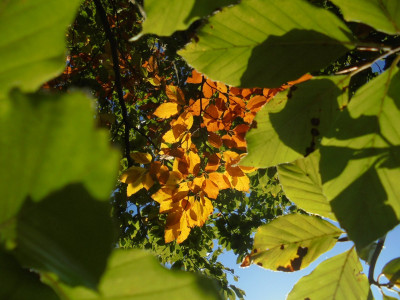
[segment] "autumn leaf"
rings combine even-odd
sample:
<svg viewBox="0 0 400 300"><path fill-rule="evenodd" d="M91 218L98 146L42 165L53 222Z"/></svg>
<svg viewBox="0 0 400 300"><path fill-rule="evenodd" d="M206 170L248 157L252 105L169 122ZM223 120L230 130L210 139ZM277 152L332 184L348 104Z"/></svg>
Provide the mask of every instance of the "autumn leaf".
<svg viewBox="0 0 400 300"><path fill-rule="evenodd" d="M167 102L162 104L154 111L154 113L153 114L158 117L162 119L166 119L178 114L178 113L180 109L180 105L177 103L171 102Z"/></svg>
<svg viewBox="0 0 400 300"><path fill-rule="evenodd" d="M142 164L147 164L151 163L152 159L152 158L151 154L147 153L139 152L131 152L130 155L133 160L137 163Z"/></svg>
<svg viewBox="0 0 400 300"><path fill-rule="evenodd" d="M183 93L181 89L178 87L171 85L167 85L166 88L166 94L167 96L172 102L177 103L181 105L185 105L185 98Z"/></svg>
<svg viewBox="0 0 400 300"><path fill-rule="evenodd" d="M198 84L202 82L202 77L203 79L202 75L195 70L193 70L192 73L192 77L188 77L186 81L188 83Z"/></svg>

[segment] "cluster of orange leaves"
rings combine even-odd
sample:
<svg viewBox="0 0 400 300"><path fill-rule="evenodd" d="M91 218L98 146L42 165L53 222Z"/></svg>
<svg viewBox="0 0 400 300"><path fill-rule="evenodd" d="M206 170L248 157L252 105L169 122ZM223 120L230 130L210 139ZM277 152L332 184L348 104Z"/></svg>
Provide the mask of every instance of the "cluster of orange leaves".
<svg viewBox="0 0 400 300"><path fill-rule="evenodd" d="M250 189L250 181L246 174L252 172L256 168L239 166L238 164L246 149L245 133L251 128L256 113L277 93L291 86L295 83L309 79L307 75L296 81L275 89L243 89L227 86L221 83L210 80L194 70L186 82L199 85L202 92L202 97L198 99L186 99L182 89L173 85L166 85L165 90L168 100L157 107L152 114L162 120L170 119L170 128L162 135L161 149L156 160L152 161L152 155L144 153L132 153L132 159L144 167L134 166L125 171L120 178L121 182L127 183L127 194L130 196L143 188L149 190L157 180L162 187L150 197L160 204L160 213L168 213L165 231L165 243L175 240L180 243L186 239L194 226L202 226L214 210L212 201L216 201L220 191L231 188L239 191L246 192ZM200 156L197 147L192 141L192 137L198 133L200 129L193 126L196 117L201 119L200 127L207 130L206 144L210 151L203 151Z"/></svg>

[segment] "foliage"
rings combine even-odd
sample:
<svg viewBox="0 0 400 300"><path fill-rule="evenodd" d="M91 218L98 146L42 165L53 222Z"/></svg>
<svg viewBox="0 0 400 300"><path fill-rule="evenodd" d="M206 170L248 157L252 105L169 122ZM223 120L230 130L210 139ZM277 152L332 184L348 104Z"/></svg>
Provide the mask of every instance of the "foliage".
<svg viewBox="0 0 400 300"><path fill-rule="evenodd" d="M400 7L395 0L353 1L364 10L357 11L346 1L265 0L221 1L144 1L61 1L5 0L0 5L0 27L5 33L0 38L0 151L2 200L0 204L0 259L4 265L0 277L7 285L0 295L12 299L23 299L32 295L45 299L108 299L119 297L134 299L180 299L184 295L194 299L243 298L244 292L228 283L228 276L236 276L217 259L224 250L233 250L244 267L254 262L268 269L290 272L304 268L338 241L350 239L355 244L351 250L325 261L294 287L288 299L366 299L371 296L370 285L391 288L398 286L399 259L389 262L381 272L390 280L383 284L374 278L375 263L383 246L385 233L399 223L400 208L398 196L400 87L398 67ZM385 58L384 70L379 74L371 72L371 65ZM361 273L360 257L371 265L368 277ZM161 268L150 254L133 248L147 249L172 271ZM117 152L109 143L123 149L118 177ZM197 272L216 280L216 284L198 274L189 274L178 270ZM344 231L326 219L338 221ZM192 70L180 56L197 70ZM85 88L86 94L75 90Z"/></svg>

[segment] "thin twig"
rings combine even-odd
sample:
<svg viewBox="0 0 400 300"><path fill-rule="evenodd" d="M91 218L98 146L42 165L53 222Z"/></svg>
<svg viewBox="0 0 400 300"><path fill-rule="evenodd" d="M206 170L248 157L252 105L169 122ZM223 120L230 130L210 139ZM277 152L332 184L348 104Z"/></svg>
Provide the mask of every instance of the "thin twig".
<svg viewBox="0 0 400 300"><path fill-rule="evenodd" d="M353 76L358 73L370 67L375 63L380 60L388 56L400 51L400 47L397 47L377 57L377 58L370 62L359 67L352 67L348 69L343 70L336 73L336 75L350 73L351 71L351 74L349 75Z"/></svg>
<svg viewBox="0 0 400 300"><path fill-rule="evenodd" d="M121 81L121 77L119 64L119 60L117 48L117 43L108 21L106 11L102 5L100 0L94 0L95 6L103 25L107 39L109 40L111 51L113 63L113 67L115 75L115 87L118 95L118 99L121 109L123 121L125 128L124 140L125 148L125 155L127 159L128 163L128 167L133 166L133 161L130 155L130 147L129 143L130 137L130 126L129 126L127 109L123 97L123 91Z"/></svg>

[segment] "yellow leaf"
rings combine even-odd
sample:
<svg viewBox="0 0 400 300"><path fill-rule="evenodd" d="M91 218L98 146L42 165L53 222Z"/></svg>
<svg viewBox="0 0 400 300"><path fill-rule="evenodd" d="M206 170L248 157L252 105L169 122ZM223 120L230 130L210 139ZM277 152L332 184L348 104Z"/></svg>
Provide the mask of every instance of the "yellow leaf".
<svg viewBox="0 0 400 300"><path fill-rule="evenodd" d="M147 164L151 162L152 161L152 157L151 154L147 153L137 152L134 152L130 153L131 158L137 163L142 164Z"/></svg>
<svg viewBox="0 0 400 300"><path fill-rule="evenodd" d="M247 192L250 188L250 183L249 179L245 174L244 176L232 177L231 182L233 188L239 191Z"/></svg>
<svg viewBox="0 0 400 300"><path fill-rule="evenodd" d="M177 114L179 112L180 106L176 103L171 102L168 102L161 104L154 112L153 114L158 117L162 119L166 119Z"/></svg>
<svg viewBox="0 0 400 300"><path fill-rule="evenodd" d="M200 162L201 162L200 158L198 154L192 151L191 150L188 154L189 168L189 173L195 175L199 172L200 168Z"/></svg>
<svg viewBox="0 0 400 300"><path fill-rule="evenodd" d="M144 187L142 181L142 177L145 173L147 170L144 168L133 166L126 170L120 177L120 181L124 183L128 184L127 191L127 195L128 197L137 192Z"/></svg>
<svg viewBox="0 0 400 300"><path fill-rule="evenodd" d="M154 185L154 181L150 174L150 173L146 172L148 173L145 173L142 177L142 183L145 189L148 190Z"/></svg>

